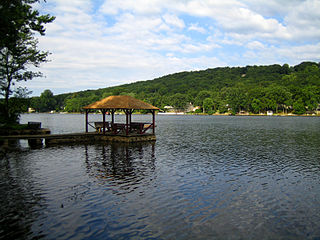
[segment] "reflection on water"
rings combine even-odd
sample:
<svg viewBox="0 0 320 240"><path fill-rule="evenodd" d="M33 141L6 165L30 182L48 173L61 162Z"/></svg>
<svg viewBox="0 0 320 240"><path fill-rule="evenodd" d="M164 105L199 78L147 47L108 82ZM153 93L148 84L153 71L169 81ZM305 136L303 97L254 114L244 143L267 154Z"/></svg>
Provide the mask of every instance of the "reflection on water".
<svg viewBox="0 0 320 240"><path fill-rule="evenodd" d="M145 180L144 177L151 175L155 168L155 143L124 144L118 143L119 144L103 145L98 145L94 146L95 150L94 153L90 152L87 145L85 147L86 165L87 171L89 175L98 179L100 183L104 184L107 183L111 186L115 186L121 185L121 190L128 190L136 188L136 185Z"/></svg>
<svg viewBox="0 0 320 240"><path fill-rule="evenodd" d="M79 239L86 237L101 239L113 234L108 228L112 226L119 230L128 226L129 220L128 213L119 213L119 206L129 198L136 199L143 195L148 183L154 179L155 161L155 146L153 142L143 144L107 144L58 146L29 151L17 152L9 152L7 157L1 161L1 183L0 187L2 207L1 211L0 238L23 239L43 237L50 239L61 239L70 238ZM132 219L132 224L137 220Z"/></svg>
<svg viewBox="0 0 320 240"><path fill-rule="evenodd" d="M134 145L118 144L68 145L30 149L22 144L0 161L0 193L1 207L0 238L11 238L30 239L34 238L57 239L320 239L320 118L217 117L213 116L157 116L157 142L153 144L140 144ZM62 120L77 123L73 128L76 132L83 127L81 115L60 116L56 115L42 125L53 126L56 132L65 131L58 128ZM24 120L38 120L29 115ZM144 116L134 116L143 122Z"/></svg>
<svg viewBox="0 0 320 240"><path fill-rule="evenodd" d="M30 162L25 161L23 158L23 152L15 153L13 153L9 158L5 156L0 160L0 200L1 204L0 219L0 239L29 239L32 229L33 222L39 215L39 211L41 211L43 203L38 187L32 175L33 171ZM40 238L42 236L40 232L37 236Z"/></svg>

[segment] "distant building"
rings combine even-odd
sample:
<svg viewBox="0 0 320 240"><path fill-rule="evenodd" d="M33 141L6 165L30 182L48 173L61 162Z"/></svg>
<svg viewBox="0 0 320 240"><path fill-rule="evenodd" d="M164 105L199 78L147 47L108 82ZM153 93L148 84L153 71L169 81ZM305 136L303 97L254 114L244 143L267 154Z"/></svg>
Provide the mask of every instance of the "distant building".
<svg viewBox="0 0 320 240"><path fill-rule="evenodd" d="M164 111L167 112L175 112L175 111L174 107L170 106L164 106Z"/></svg>
<svg viewBox="0 0 320 240"><path fill-rule="evenodd" d="M272 110L268 110L267 113L268 116L272 116L273 115L273 111Z"/></svg>
<svg viewBox="0 0 320 240"><path fill-rule="evenodd" d="M28 113L34 113L35 111L35 109L33 108L28 108Z"/></svg>
<svg viewBox="0 0 320 240"><path fill-rule="evenodd" d="M194 107L192 108L192 112L194 112L199 109L201 109L201 107L199 106Z"/></svg>
<svg viewBox="0 0 320 240"><path fill-rule="evenodd" d="M318 107L315 112L316 112L317 115L320 115L320 105L319 103Z"/></svg>
<svg viewBox="0 0 320 240"><path fill-rule="evenodd" d="M245 111L243 111L243 110L239 112L239 115L249 115L249 112Z"/></svg>
<svg viewBox="0 0 320 240"><path fill-rule="evenodd" d="M199 106L195 106L197 107L193 106L194 105L190 102L186 107L186 112L192 112L197 111L195 110L202 108Z"/></svg>

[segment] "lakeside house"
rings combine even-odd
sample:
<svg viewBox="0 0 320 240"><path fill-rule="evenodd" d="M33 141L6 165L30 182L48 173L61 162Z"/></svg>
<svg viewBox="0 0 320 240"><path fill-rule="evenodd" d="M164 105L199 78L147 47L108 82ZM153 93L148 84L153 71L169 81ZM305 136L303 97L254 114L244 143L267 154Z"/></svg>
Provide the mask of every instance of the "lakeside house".
<svg viewBox="0 0 320 240"><path fill-rule="evenodd" d="M268 110L267 112L267 116L272 116L273 115L273 111L272 110Z"/></svg>
<svg viewBox="0 0 320 240"><path fill-rule="evenodd" d="M195 107L191 102L189 103L184 107L186 108L176 108L172 106L164 106L164 113L161 114L184 114L188 112L193 112L197 110L197 109L201 109L200 105Z"/></svg>
<svg viewBox="0 0 320 240"><path fill-rule="evenodd" d="M34 108L29 107L28 109L28 113L35 113L36 112Z"/></svg>

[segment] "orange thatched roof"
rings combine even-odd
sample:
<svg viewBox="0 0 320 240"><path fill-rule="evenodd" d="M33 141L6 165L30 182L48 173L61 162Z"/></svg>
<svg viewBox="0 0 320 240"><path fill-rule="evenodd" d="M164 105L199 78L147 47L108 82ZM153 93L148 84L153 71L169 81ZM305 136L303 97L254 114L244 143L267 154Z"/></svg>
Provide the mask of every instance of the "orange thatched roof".
<svg viewBox="0 0 320 240"><path fill-rule="evenodd" d="M140 100L134 98L130 96L121 95L119 96L110 96L101 100L84 107L82 108L85 109L132 109L155 110L159 110L159 108L153 106Z"/></svg>

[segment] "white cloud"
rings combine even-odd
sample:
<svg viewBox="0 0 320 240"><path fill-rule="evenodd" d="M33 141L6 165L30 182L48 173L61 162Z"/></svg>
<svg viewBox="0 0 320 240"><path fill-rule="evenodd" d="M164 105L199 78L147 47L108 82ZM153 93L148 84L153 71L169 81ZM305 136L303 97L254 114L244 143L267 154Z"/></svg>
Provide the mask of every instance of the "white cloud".
<svg viewBox="0 0 320 240"><path fill-rule="evenodd" d="M47 79L36 79L26 84L32 89L39 89L40 92L47 88L60 88L59 92L70 91L91 88L97 88L153 78L180 71L210 68L218 66L232 65L265 64L279 62L297 63L301 60L319 61L320 51L319 43L320 35L320 0L294 0L290 1L282 0L258 0L254 1L246 0L193 0L105 0L101 5L97 5L99 1L71 0L53 0L39 5L43 13L49 12L57 17L53 23L47 25L47 35L40 38L40 48L54 53L49 57L53 60L45 65L40 69L47 75Z"/></svg>
<svg viewBox="0 0 320 240"><path fill-rule="evenodd" d="M320 0L308 0L303 2L294 9L296 10L291 12L285 17L285 21L292 34L294 39L302 41L307 38L314 41L319 41L320 37L320 13L319 15L320 9Z"/></svg>
<svg viewBox="0 0 320 240"><path fill-rule="evenodd" d="M207 33L207 30L204 28L199 26L199 24L197 23L193 24L195 23L191 23L189 27L188 28L189 31L195 31L203 34Z"/></svg>
<svg viewBox="0 0 320 240"><path fill-rule="evenodd" d="M251 41L253 42L249 42L247 45L247 48L253 50L257 49L258 50L264 49L265 48L264 44L260 43L262 42L256 41Z"/></svg>
<svg viewBox="0 0 320 240"><path fill-rule="evenodd" d="M176 15L170 14L165 14L163 17L164 21L169 25L182 29L185 27L185 24L183 20L179 19Z"/></svg>
<svg viewBox="0 0 320 240"><path fill-rule="evenodd" d="M164 0L152 0L148 1L142 0L120 0L122 1L116 0L106 0L100 9L102 13L115 15L119 13L121 11L128 11L133 13L142 14L156 14L161 13L162 9L162 5L163 6L168 2Z"/></svg>
<svg viewBox="0 0 320 240"><path fill-rule="evenodd" d="M319 56L320 50L320 43L315 43L317 44L311 44L296 46L288 46L278 49L276 53L283 57L284 57L292 62L292 64L296 64L303 61L310 61L311 58L313 61L320 62L320 54Z"/></svg>

